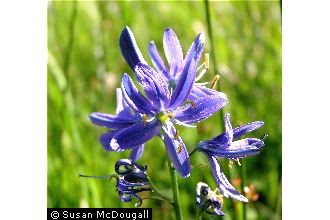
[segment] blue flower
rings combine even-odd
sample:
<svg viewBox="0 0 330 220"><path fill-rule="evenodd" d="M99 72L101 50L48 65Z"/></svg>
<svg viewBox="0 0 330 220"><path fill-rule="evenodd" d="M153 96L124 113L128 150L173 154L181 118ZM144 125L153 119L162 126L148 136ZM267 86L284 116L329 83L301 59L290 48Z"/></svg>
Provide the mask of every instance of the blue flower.
<svg viewBox="0 0 330 220"><path fill-rule="evenodd" d="M143 120L121 130L113 136L108 147L114 151L122 151L142 144L157 135L161 136L165 144L169 157L179 174L184 177L190 176L190 166L188 154L185 146L174 124L185 125L189 125L204 120L223 107L228 101L225 94L217 91L205 88L205 93L202 87L197 88L195 82L197 69L196 66L202 52L204 40L203 36L199 35L194 42L185 59L186 60L182 60L182 50L172 29L165 29L164 40L165 53L170 63L170 71L156 71L147 65L136 43L133 35L127 26L123 31L120 38L120 45L123 55L130 67L134 70L137 80L144 90L145 97L139 91L128 74L123 74L121 85L123 96L127 103L135 112L139 112L143 116ZM198 95L193 95L192 91L195 86L198 91ZM154 58L154 62L161 62L155 55L150 55ZM193 100L189 99L191 96Z"/></svg>
<svg viewBox="0 0 330 220"><path fill-rule="evenodd" d="M156 71L161 74L168 85L170 91L174 90L179 83L183 71L186 71L185 68L189 68L189 65L192 61L195 69L201 57L204 48L205 36L203 33L198 34L189 49L184 59L182 49L179 41L174 31L170 28L166 28L163 37L163 45L165 54L170 68L167 68L159 53L154 41L151 41L148 48L151 60ZM147 64L139 48L138 47L133 34L129 27L125 27L120 37L120 46L122 55L133 71L138 63ZM189 100L195 101L197 97L214 94L216 91L205 87L203 83L193 83L191 91L188 95ZM200 74L197 78L195 76L195 82L204 74Z"/></svg>
<svg viewBox="0 0 330 220"><path fill-rule="evenodd" d="M130 202L135 196L139 201L138 206L142 205L142 200L138 193L144 191L151 191L150 187L142 187L149 184L149 181L147 177L146 170L147 170L146 166L142 166L130 160L126 159L118 160L115 166L115 169L118 175L117 180L117 188L121 201L126 202Z"/></svg>
<svg viewBox="0 0 330 220"><path fill-rule="evenodd" d="M116 100L117 102L116 115L112 115L104 113L98 112L94 112L89 115L91 122L97 125L111 129L99 137L100 141L103 146L107 150L111 150L109 144L112 138L119 130L130 126L142 120L142 116L138 113L133 111L133 110L126 102L123 98L121 89L117 88L116 91ZM141 145L133 146L131 153L129 158L133 161L135 161L140 158L143 152L144 146L142 143Z"/></svg>
<svg viewBox="0 0 330 220"><path fill-rule="evenodd" d="M205 183L201 182L198 182L196 188L196 199L197 205L201 210L206 212L210 214L214 214L222 216L226 215L222 212L222 208L223 200L222 195L220 195L216 194L217 189L214 191L211 190L209 186Z"/></svg>
<svg viewBox="0 0 330 220"><path fill-rule="evenodd" d="M247 156L251 156L259 153L264 144L263 140L255 138L247 138L238 140L234 140L247 133L257 129L265 124L261 121L258 121L250 123L234 129L232 127L229 119L230 115L226 113L225 118L225 125L226 131L223 133L210 140L205 141L201 141L198 146L198 150L205 153L210 163L213 175L220 191L225 197L229 197L245 202L249 201L235 189L230 183L227 179L224 174L221 170L219 163L218 165L217 157L227 158L235 160L246 157Z"/></svg>

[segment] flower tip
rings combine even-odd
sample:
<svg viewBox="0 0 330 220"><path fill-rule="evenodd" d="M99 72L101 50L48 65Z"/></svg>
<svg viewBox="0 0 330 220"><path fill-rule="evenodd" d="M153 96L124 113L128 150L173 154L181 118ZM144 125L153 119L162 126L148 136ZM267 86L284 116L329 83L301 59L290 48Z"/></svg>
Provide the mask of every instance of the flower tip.
<svg viewBox="0 0 330 220"><path fill-rule="evenodd" d="M199 40L204 43L205 41L205 34L203 32L199 34Z"/></svg>

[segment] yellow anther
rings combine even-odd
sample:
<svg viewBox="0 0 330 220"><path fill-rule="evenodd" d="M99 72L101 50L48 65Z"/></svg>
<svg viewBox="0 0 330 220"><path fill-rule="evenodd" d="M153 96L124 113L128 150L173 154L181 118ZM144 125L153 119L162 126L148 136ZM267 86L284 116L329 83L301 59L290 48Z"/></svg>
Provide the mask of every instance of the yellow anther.
<svg viewBox="0 0 330 220"><path fill-rule="evenodd" d="M235 159L235 161L239 164L237 165L241 166L241 164L238 158Z"/></svg>
<svg viewBox="0 0 330 220"><path fill-rule="evenodd" d="M179 130L176 129L176 132L174 138L176 141L179 137Z"/></svg>
<svg viewBox="0 0 330 220"><path fill-rule="evenodd" d="M214 77L211 84L211 89L215 89L215 87L220 78L220 77L221 76L218 75L214 76Z"/></svg>
<svg viewBox="0 0 330 220"><path fill-rule="evenodd" d="M204 56L205 61L204 65L206 70L210 69L209 68L209 53L206 53Z"/></svg>
<svg viewBox="0 0 330 220"><path fill-rule="evenodd" d="M182 150L183 146L181 143L177 149L177 153L180 154Z"/></svg>
<svg viewBox="0 0 330 220"><path fill-rule="evenodd" d="M145 128L147 121L147 115L146 114L142 114L144 125Z"/></svg>
<svg viewBox="0 0 330 220"><path fill-rule="evenodd" d="M230 169L231 168L232 168L233 163L234 162L230 160L228 165Z"/></svg>
<svg viewBox="0 0 330 220"><path fill-rule="evenodd" d="M194 108L195 108L196 105L195 105L194 101L190 100L186 100L184 104L188 104L187 103L191 104L191 107Z"/></svg>

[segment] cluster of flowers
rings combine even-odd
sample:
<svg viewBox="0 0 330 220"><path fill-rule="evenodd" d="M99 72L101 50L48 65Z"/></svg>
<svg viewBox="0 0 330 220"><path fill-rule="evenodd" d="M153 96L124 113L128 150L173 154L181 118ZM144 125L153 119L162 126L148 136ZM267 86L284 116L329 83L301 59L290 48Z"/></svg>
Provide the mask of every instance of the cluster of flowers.
<svg viewBox="0 0 330 220"><path fill-rule="evenodd" d="M133 196L141 200L137 192L148 190L148 188L141 188L149 183L146 174L146 168L135 163L144 152L144 143L158 135L164 143L168 156L177 172L186 179L190 176L191 169L188 152L182 139L175 125L180 125L193 127L194 124L202 121L221 109L228 103L227 96L223 93L206 87L207 83L197 83L204 73L205 68L197 77L197 73L205 64L197 68L204 47L205 37L203 33L197 35L184 59L181 46L175 33L169 28L165 29L163 39L163 45L169 68L165 64L158 51L153 40L149 45L149 53L154 69L147 64L136 43L134 36L129 27L125 27L120 36L120 46L123 57L134 72L137 80L144 91L139 91L128 74L124 73L121 80L121 88L116 89L117 101L116 115L94 112L89 115L92 123L109 129L106 133L100 136L100 141L105 149L109 151L118 151L131 150L130 158L118 161L116 165L116 171L119 176L117 187L121 200L125 202L132 200ZM235 139L262 126L263 122L257 121L232 129L228 112L224 117L226 131L210 140L201 141L196 149L206 155L209 161L211 169L219 191L224 197L231 198L244 202L249 201L233 187L222 172L217 158L222 157L234 160L257 154L264 145L264 141L256 138ZM218 195L204 183L197 183L196 198L198 206L202 209L217 215L225 215L221 210L222 204L222 196ZM117 168L121 166L127 167L124 172L120 172Z"/></svg>

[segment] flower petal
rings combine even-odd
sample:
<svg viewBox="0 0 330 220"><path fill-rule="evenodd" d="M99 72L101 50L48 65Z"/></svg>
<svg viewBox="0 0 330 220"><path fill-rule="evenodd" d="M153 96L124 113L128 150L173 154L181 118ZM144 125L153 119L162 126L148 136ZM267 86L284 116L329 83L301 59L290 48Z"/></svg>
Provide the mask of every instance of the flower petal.
<svg viewBox="0 0 330 220"><path fill-rule="evenodd" d="M193 86L193 87L190 94L189 95L188 99L191 100L195 101L195 100L205 96L212 95L217 95L219 92L216 90L211 89L197 83L196 82Z"/></svg>
<svg viewBox="0 0 330 220"><path fill-rule="evenodd" d="M247 133L257 129L263 126L264 122L260 121L257 121L250 123L234 129L233 131L233 135L234 139L239 137Z"/></svg>
<svg viewBox="0 0 330 220"><path fill-rule="evenodd" d="M166 57L169 63L170 69L170 75L174 77L176 73L179 72L183 62L183 55L181 46L177 37L173 30L169 28L166 28L164 32L163 40L163 44Z"/></svg>
<svg viewBox="0 0 330 220"><path fill-rule="evenodd" d="M127 127L137 122L138 119L132 116L130 117L123 117L115 115L105 114L107 113L95 112L94 112L89 115L91 122L97 125L112 129L119 129Z"/></svg>
<svg viewBox="0 0 330 220"><path fill-rule="evenodd" d="M236 199L236 200L244 202L248 202L248 199L246 198L237 191L230 183L227 179L224 174L221 170L220 165L219 165L217 160L216 157L208 155L207 156L211 166L212 172L213 175L218 187L220 191L225 197L230 198Z"/></svg>
<svg viewBox="0 0 330 220"><path fill-rule="evenodd" d="M132 109L141 113L151 114L158 109L154 109L152 105L150 105L150 103L138 90L134 84L132 80L128 74L124 73L122 79L121 86L123 95L127 103Z"/></svg>
<svg viewBox="0 0 330 220"><path fill-rule="evenodd" d="M99 139L101 143L105 149L105 150L110 151L112 151L112 148L110 147L110 143L112 139L114 136L118 131L109 131L109 132L102 134L99 138Z"/></svg>
<svg viewBox="0 0 330 220"><path fill-rule="evenodd" d="M121 51L123 56L128 64L131 68L133 71L135 66L135 65L140 62L145 63L147 63L146 62L143 57L143 56L136 43L134 36L129 27L126 26L122 32L120 38L119 42Z"/></svg>
<svg viewBox="0 0 330 220"><path fill-rule="evenodd" d="M199 61L203 51L204 47L205 37L204 33L200 33L195 39L187 53L186 57L185 58L184 63L189 61L190 59L194 59L196 63L196 65Z"/></svg>
<svg viewBox="0 0 330 220"><path fill-rule="evenodd" d="M140 158L144 150L144 144L143 144L141 145L140 145L136 147L134 147L131 151L129 158L131 160L134 162Z"/></svg>
<svg viewBox="0 0 330 220"><path fill-rule="evenodd" d="M154 42L152 40L149 45L149 54L152 62L155 68L158 72L163 74L167 79L170 79L170 77L167 69L161 57L160 56L156 46Z"/></svg>
<svg viewBox="0 0 330 220"><path fill-rule="evenodd" d="M222 108L228 103L228 99L224 93L218 92L218 95L212 95L200 98L195 101L196 102L189 103L181 107L180 107L173 111L175 119L176 119L184 123L190 124L194 123L199 122L209 117L214 113Z"/></svg>
<svg viewBox="0 0 330 220"><path fill-rule="evenodd" d="M143 144L159 133L159 124L158 120L153 119L155 120L153 120L149 122L142 122L138 123L126 128L122 129L115 135L111 141L110 146L111 147L113 151L121 151L135 147Z"/></svg>
<svg viewBox="0 0 330 220"><path fill-rule="evenodd" d="M170 95L166 81L161 74L157 72L153 69L147 65L140 63L135 66L135 71L137 78L137 79L144 89L149 101L152 103L155 108L156 109L160 109L160 107L165 105L167 107L169 100Z"/></svg>
<svg viewBox="0 0 330 220"><path fill-rule="evenodd" d="M170 103L170 109L174 109L178 107L180 105L186 100L190 93L194 84L195 79L196 75L196 65L195 61L192 59L184 66L179 78L172 95Z"/></svg>
<svg viewBox="0 0 330 220"><path fill-rule="evenodd" d="M199 143L198 148L199 150L211 155L218 157L228 158L231 159L242 158L258 154L263 146L264 146L264 142L262 140L255 138L248 138L244 139L232 142L230 146L222 145L216 142L209 141L201 142Z"/></svg>
<svg viewBox="0 0 330 220"><path fill-rule="evenodd" d="M164 142L170 159L177 172L183 177L186 178L190 176L190 167L189 156L185 146L180 136L176 137L177 133L175 128L171 122L167 121L163 126L163 128Z"/></svg>

